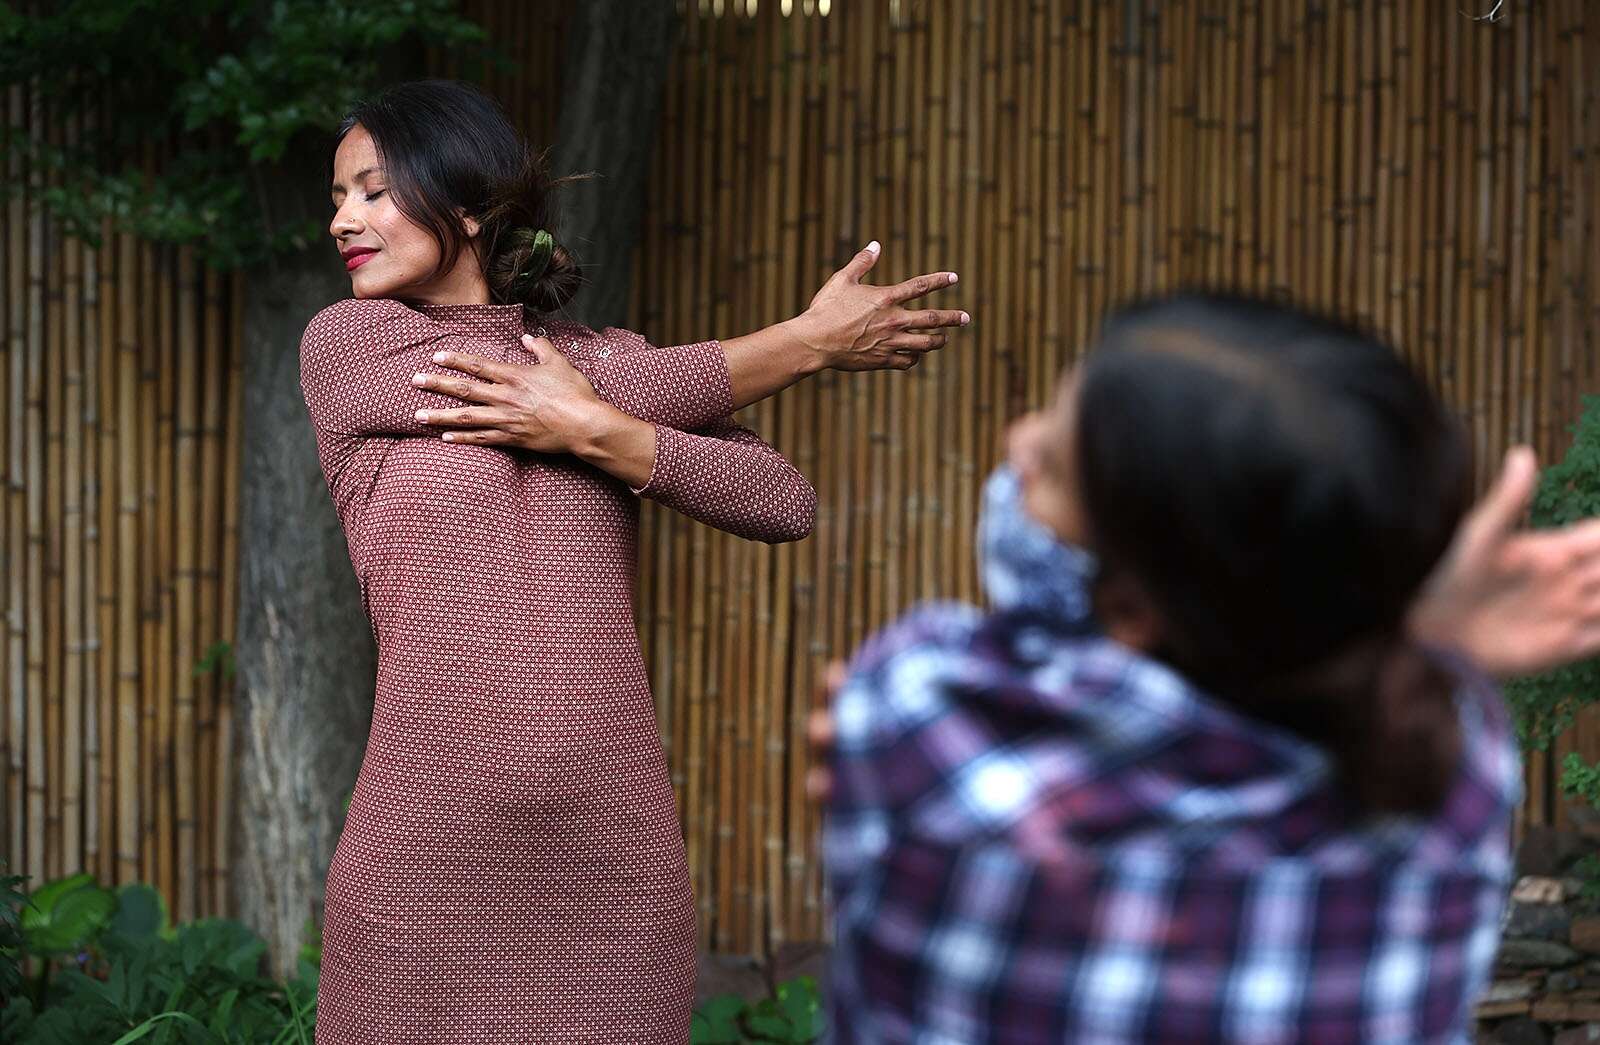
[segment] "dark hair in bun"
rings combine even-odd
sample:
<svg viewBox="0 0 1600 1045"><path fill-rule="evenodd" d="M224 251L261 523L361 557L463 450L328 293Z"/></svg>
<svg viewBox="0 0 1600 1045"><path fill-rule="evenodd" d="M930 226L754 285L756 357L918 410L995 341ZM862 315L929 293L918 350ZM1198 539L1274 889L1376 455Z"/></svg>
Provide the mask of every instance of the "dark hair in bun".
<svg viewBox="0 0 1600 1045"><path fill-rule="evenodd" d="M440 248L440 263L429 279L450 271L464 249L474 249L494 300L499 303L519 302L539 312L550 312L564 307L582 283L581 270L570 253L556 239L542 265L534 244L539 229L555 235L554 192L572 178L551 178L546 152L535 152L513 126L498 103L470 84L451 80L431 79L395 84L352 108L339 124L334 147L358 124L371 135L396 205L407 218L430 234ZM480 224L477 237L467 236L461 217L472 217Z"/></svg>
<svg viewBox="0 0 1600 1045"><path fill-rule="evenodd" d="M1329 750L1353 793L1375 811L1432 812L1445 797L1457 772L1461 740L1453 695L1458 683L1447 664L1408 640L1404 618L1471 502L1471 456L1461 425L1397 352L1370 332L1282 304L1215 293L1189 293L1128 304L1110 315L1081 372L1076 415L1077 456L1083 500L1103 570L1131 575L1151 593L1168 625L1164 658L1249 715L1288 727Z"/></svg>

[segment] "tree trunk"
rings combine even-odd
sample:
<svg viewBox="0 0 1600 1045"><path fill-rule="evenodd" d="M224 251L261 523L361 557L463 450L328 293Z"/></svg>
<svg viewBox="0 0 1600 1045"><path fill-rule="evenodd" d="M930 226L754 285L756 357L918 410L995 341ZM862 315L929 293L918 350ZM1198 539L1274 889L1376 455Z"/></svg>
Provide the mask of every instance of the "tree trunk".
<svg viewBox="0 0 1600 1045"><path fill-rule="evenodd" d="M557 174L595 172L598 176L562 189L560 239L578 257L588 283L566 310L575 318L595 328L627 320L634 253L638 243L665 82L676 34L676 16L672 0L581 0L566 30L563 98L554 161Z"/></svg>
<svg viewBox="0 0 1600 1045"><path fill-rule="evenodd" d="M240 604L236 643L235 741L236 797L232 885L236 916L265 936L274 973L292 973L308 919L320 920L324 880L342 823L342 805L357 775L370 723L376 655L340 525L323 479L299 383L298 345L305 324L318 309L350 293L329 243L321 250L279 262L253 279L246 293L240 507ZM317 201L320 168L297 163L295 175L273 175L276 199Z"/></svg>

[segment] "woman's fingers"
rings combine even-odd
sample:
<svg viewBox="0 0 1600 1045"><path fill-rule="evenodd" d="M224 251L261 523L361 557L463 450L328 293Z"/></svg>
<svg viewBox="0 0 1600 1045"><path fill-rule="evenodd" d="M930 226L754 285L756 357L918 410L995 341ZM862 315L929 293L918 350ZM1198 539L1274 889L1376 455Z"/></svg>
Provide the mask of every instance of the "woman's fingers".
<svg viewBox="0 0 1600 1045"><path fill-rule="evenodd" d="M480 445L506 445L515 443L515 437L510 433L500 429L488 428L486 429L452 430L442 434L442 440L447 442Z"/></svg>
<svg viewBox="0 0 1600 1045"><path fill-rule="evenodd" d="M446 350L433 353L432 359L434 363L452 369L457 370L500 383L509 383L515 375L514 366L502 363L479 356Z"/></svg>
<svg viewBox="0 0 1600 1045"><path fill-rule="evenodd" d="M445 410L418 410L415 416L418 421L435 426L457 428L481 428L487 426L496 426L515 418L511 415L497 409L487 409L480 407L465 408Z"/></svg>
<svg viewBox="0 0 1600 1045"><path fill-rule="evenodd" d="M944 347L948 339L944 333L924 333L917 331L905 331L887 338L883 344L899 351L909 350L920 352L932 351Z"/></svg>
<svg viewBox="0 0 1600 1045"><path fill-rule="evenodd" d="M938 272L918 276L886 289L893 303L902 303L947 287L959 281L955 272Z"/></svg>
<svg viewBox="0 0 1600 1045"><path fill-rule="evenodd" d="M928 309L903 311L898 318L900 326L912 330L934 330L964 326L970 323L970 314L961 310L941 310Z"/></svg>
<svg viewBox="0 0 1600 1045"><path fill-rule="evenodd" d="M874 240L855 255L835 275L853 283L859 283L875 265L881 253L881 247L878 241Z"/></svg>
<svg viewBox="0 0 1600 1045"><path fill-rule="evenodd" d="M536 359L539 364L547 364L570 367L570 362L555 347L547 338L524 334L521 339L522 343Z"/></svg>
<svg viewBox="0 0 1600 1045"><path fill-rule="evenodd" d="M500 402L499 386L494 383L431 373L419 372L413 375L412 383L416 387L457 398L480 403Z"/></svg>
<svg viewBox="0 0 1600 1045"><path fill-rule="evenodd" d="M1533 449L1518 445L1507 452L1500 472L1486 495L1475 505L1462 524L1461 533L1465 539L1465 545L1476 551L1475 545L1490 547L1506 539L1519 528L1533 498L1538 479L1537 461Z"/></svg>

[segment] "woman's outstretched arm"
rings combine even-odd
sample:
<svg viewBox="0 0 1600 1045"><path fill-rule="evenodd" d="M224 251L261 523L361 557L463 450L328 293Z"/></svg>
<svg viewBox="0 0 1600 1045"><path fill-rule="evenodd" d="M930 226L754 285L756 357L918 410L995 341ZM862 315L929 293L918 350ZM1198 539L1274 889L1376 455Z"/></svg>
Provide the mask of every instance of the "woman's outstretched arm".
<svg viewBox="0 0 1600 1045"><path fill-rule="evenodd" d="M926 353L943 347L947 341L946 328L965 326L971 319L966 311L906 308L909 302L957 283L956 273L938 272L920 275L892 287L862 284L882 253L875 240L829 278L801 315L747 335L718 341L725 358L733 411L756 403L823 369L858 371L912 368ZM638 337L629 332L607 327L601 336ZM634 367L653 364L652 356L631 356Z"/></svg>
<svg viewBox="0 0 1600 1045"><path fill-rule="evenodd" d="M695 430L772 395L823 369L857 371L910 368L947 342L946 328L966 325L971 317L961 310L907 309L904 304L958 281L951 271L925 274L891 287L862 284L881 253L875 241L829 278L802 315L738 338L657 349L635 332L610 326L597 333L565 321L550 321L543 331L559 350L572 353L572 362L605 401L636 417L683 430ZM439 361L446 366L480 378L493 369L494 359L453 351ZM423 386L473 400L470 387L441 380ZM499 368L503 381L517 381L513 369ZM602 343L598 354L584 351L596 338ZM537 380L524 367L520 380Z"/></svg>

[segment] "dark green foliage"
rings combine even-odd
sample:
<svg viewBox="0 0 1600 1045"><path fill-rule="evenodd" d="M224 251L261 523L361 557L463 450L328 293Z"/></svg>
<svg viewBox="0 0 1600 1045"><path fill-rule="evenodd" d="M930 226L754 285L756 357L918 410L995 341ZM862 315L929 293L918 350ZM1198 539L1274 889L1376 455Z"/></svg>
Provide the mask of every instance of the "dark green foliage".
<svg viewBox="0 0 1600 1045"><path fill-rule="evenodd" d="M695 1012L691 1028L691 1045L745 1045L749 1043L782 1043L786 1045L801 1045L819 1040L825 1027L816 982L809 977L800 977L777 986L775 997L749 1003L734 995L724 995L709 1000Z"/></svg>
<svg viewBox="0 0 1600 1045"><path fill-rule="evenodd" d="M21 949L23 940L20 924L20 910L27 900L20 890L27 876L0 874L0 1010L20 992L22 985L21 964ZM5 866L0 860L0 870Z"/></svg>
<svg viewBox="0 0 1600 1045"><path fill-rule="evenodd" d="M1600 700L1600 658L1593 658L1508 684L1506 690L1524 746L1545 751L1556 737L1568 728L1583 708ZM1532 516L1535 526L1555 527L1600 515L1600 396L1585 396L1580 420L1574 428L1575 442L1562 460L1544 471L1534 502ZM1600 809L1600 765L1589 765L1578 755L1570 752L1562 762L1561 792L1593 808ZM1600 858L1590 854L1573 867L1573 873L1585 880L1583 898L1591 908L1600 906Z"/></svg>
<svg viewBox="0 0 1600 1045"><path fill-rule="evenodd" d="M112 891L101 888L86 874L50 882L28 899L12 892L8 908L27 902L20 919L20 951L39 967L35 983L9 996L0 1017L0 1039L22 1045L153 1042L160 1043L310 1043L313 1034L317 965L303 956L296 979L285 985L259 975L266 944L245 926L227 919L204 919L173 928L159 893L138 883Z"/></svg>
<svg viewBox="0 0 1600 1045"><path fill-rule="evenodd" d="M0 151L0 201L34 181L33 195L69 233L98 244L103 219L153 241L194 244L202 262L229 269L305 246L322 231L319 221L275 221L260 169L282 158L298 135L331 133L349 105L379 84L384 58L407 41L465 50L469 63L507 61L484 45L482 28L456 14L456 0L74 0L43 6L48 13L24 15L0 1L0 85L26 84L35 105L30 127L7 127ZM39 129L77 123L85 114L98 122L76 147L48 144ZM182 142L160 169L145 170L143 147L148 142ZM49 173L59 177L59 185L43 187ZM96 112L103 98L110 111Z"/></svg>
<svg viewBox="0 0 1600 1045"><path fill-rule="evenodd" d="M1544 470L1533 505L1532 520L1537 527L1555 527L1600 515L1600 396L1585 396L1581 419L1574 428L1575 441L1563 460ZM1580 709L1600 699L1600 657L1559 668L1536 677L1515 681L1507 686L1507 695L1515 713L1519 733L1526 747L1545 750L1552 740L1569 726ZM1600 806L1600 790L1570 790ZM1571 759L1565 771L1570 779Z"/></svg>
<svg viewBox="0 0 1600 1045"><path fill-rule="evenodd" d="M113 891L102 888L87 874L49 882L29 897L17 891L22 877L0 876L5 915L0 916L0 955L10 963L9 991L0 1002L0 1041L22 1045L129 1045L142 1041L172 1045L285 1045L312 1042L321 951L316 925L307 926L310 942L300 952L297 977L285 985L260 975L265 943L245 926L227 919L205 919L174 927L159 893L147 885L130 884ZM697 1045L801 1045L819 1040L825 1027L817 987L810 977L780 983L773 997L750 1003L732 995L712 999L694 1014L690 1040ZM19 957L28 957L39 969L33 984L25 983L16 964Z"/></svg>
<svg viewBox="0 0 1600 1045"><path fill-rule="evenodd" d="M224 680L231 679L236 669L231 642L219 641L211 644L203 655L196 663L193 669L194 676L203 676L216 670Z"/></svg>

